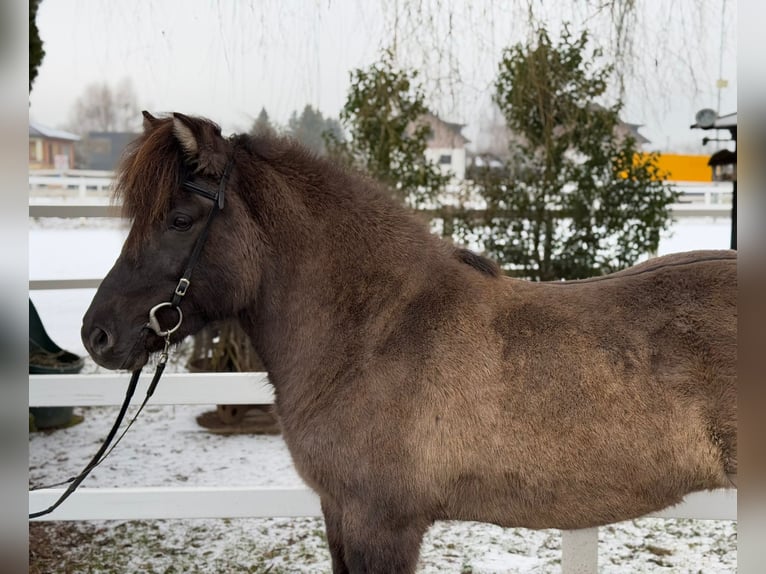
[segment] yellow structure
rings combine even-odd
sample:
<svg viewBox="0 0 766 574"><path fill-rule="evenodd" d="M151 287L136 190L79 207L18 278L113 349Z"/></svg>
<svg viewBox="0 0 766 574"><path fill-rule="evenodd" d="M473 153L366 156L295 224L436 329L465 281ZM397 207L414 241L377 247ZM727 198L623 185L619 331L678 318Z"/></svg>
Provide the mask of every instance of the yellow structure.
<svg viewBox="0 0 766 574"><path fill-rule="evenodd" d="M707 164L711 156L705 155L691 155L669 154L663 153L659 155L658 166L661 171L669 173L668 181L681 182L713 182L713 169Z"/></svg>

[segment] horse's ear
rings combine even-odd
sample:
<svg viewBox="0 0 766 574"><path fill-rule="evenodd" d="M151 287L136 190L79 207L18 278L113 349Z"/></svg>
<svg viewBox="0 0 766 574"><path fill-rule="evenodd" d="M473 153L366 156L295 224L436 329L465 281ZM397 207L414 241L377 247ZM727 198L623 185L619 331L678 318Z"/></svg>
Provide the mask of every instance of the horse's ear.
<svg viewBox="0 0 766 574"><path fill-rule="evenodd" d="M173 113L173 133L180 144L187 158L197 164L198 170L216 173L221 173L226 163L226 144L221 134L220 127L210 121L200 118L193 118L180 113Z"/></svg>
<svg viewBox="0 0 766 574"><path fill-rule="evenodd" d="M151 115L147 110L142 111L143 121L143 127L145 132L147 133L153 130L157 123L157 118Z"/></svg>
<svg viewBox="0 0 766 574"><path fill-rule="evenodd" d="M197 141L197 136L194 131L200 131L195 124L194 119L179 113L173 113L173 131L175 136L181 144L184 151L190 158L196 158L199 151L199 145Z"/></svg>

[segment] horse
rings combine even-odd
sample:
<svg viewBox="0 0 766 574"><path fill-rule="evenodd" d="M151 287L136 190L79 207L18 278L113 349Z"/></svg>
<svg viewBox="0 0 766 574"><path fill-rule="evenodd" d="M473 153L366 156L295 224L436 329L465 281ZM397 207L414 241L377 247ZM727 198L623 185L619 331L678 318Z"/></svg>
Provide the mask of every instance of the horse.
<svg viewBox="0 0 766 574"><path fill-rule="evenodd" d="M657 257L618 272L583 280L539 283L505 277L493 261L434 236L420 219L391 198L390 192L361 173L310 153L290 139L272 135L222 137L220 127L208 119L176 113L158 118L144 111L144 131L128 148L118 169L115 193L132 225L119 257L101 284L83 319L82 340L95 362L109 369L139 369L156 352L194 333L211 321L236 318L250 337L267 370L285 442L300 476L320 497L334 573L414 573L424 532L437 520L481 521L507 527L576 529L629 520L677 503L690 492L736 486L736 252L702 251Z"/></svg>

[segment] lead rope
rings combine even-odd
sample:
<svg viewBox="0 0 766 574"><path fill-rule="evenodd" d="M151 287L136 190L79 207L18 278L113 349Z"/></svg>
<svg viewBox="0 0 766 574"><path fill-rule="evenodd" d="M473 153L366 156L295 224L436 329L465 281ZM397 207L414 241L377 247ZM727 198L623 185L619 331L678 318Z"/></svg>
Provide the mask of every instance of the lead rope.
<svg viewBox="0 0 766 574"><path fill-rule="evenodd" d="M166 366L170 344L170 335L168 334L165 340L165 345L144 399L142 403L113 445L109 448L123 420L129 405L135 392L142 369L133 371L121 408L104 442L85 468L77 475L58 483L33 488L29 490L38 490L48 488L54 488L66 484L70 484L63 494L58 498L54 504L43 510L29 514L29 519L37 518L50 513L63 503L78 487L91 472L105 460L119 443L136 420L153 394Z"/></svg>

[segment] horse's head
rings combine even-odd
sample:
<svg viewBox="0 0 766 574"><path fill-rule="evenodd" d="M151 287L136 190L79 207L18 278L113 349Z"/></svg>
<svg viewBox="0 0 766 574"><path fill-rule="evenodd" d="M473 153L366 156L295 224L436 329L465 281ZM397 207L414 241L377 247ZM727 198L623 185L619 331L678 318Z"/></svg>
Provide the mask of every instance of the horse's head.
<svg viewBox="0 0 766 574"><path fill-rule="evenodd" d="M171 304L157 308L155 330L146 328L150 310L159 304L172 301L181 277L188 274L192 253L200 249L186 294L174 298L184 316L179 328L171 334L173 343L197 331L210 321L234 316L252 301L258 289L261 245L255 239L259 234L240 195L234 192L238 183L234 144L222 137L218 126L207 120L176 114L169 118L158 119L144 112L144 134L130 146L117 173L116 196L122 200L124 214L132 219L132 227L118 260L103 281L84 317L81 334L85 347L97 363L105 367L134 369L144 365L152 352L162 349L165 339L156 332L170 330L179 322L180 313Z"/></svg>

